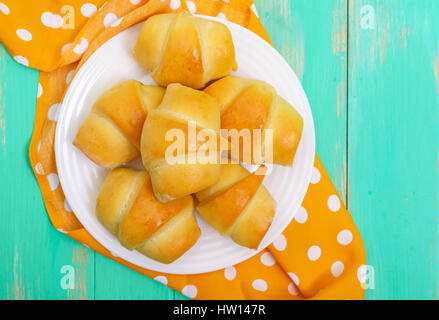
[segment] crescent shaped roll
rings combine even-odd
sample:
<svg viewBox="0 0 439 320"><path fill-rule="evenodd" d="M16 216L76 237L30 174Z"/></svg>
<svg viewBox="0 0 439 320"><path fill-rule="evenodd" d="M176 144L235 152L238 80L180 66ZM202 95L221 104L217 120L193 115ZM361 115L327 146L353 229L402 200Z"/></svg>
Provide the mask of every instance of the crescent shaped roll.
<svg viewBox="0 0 439 320"><path fill-rule="evenodd" d="M248 129L251 136L250 149L244 149L242 139L237 147L240 161L253 164L272 163L291 167L303 132L303 118L290 104L277 94L274 88L265 82L232 76L228 76L210 85L204 91L215 98L219 103L221 111L221 129L231 130L235 129L239 131ZM256 136L254 130L260 130L260 139ZM256 154L254 149L258 150Z"/></svg>
<svg viewBox="0 0 439 320"><path fill-rule="evenodd" d="M165 89L157 86L148 86L134 80L128 80L118 84L103 93L95 102L90 113L81 126L73 143L77 147L92 161L101 166L109 168L115 167L132 160L140 156L139 145L144 122L148 113L157 107L160 103L164 95Z"/></svg>
<svg viewBox="0 0 439 320"><path fill-rule="evenodd" d="M164 14L152 16L144 23L133 52L135 59L143 66L150 71L153 79L160 85L165 87L172 83L179 83L197 89L202 88L210 81L224 77L237 69L234 46L231 34L228 28L221 23L197 17L184 13Z"/></svg>
<svg viewBox="0 0 439 320"><path fill-rule="evenodd" d="M165 204L158 201L153 194L150 176L144 171L137 171L126 168L118 168L111 171L104 181L97 199L96 208L96 214L98 219L109 232L116 236L122 245L130 250L136 250L152 259L166 264L175 261L196 243L201 233L193 213L194 206L192 197L188 196Z"/></svg>
<svg viewBox="0 0 439 320"><path fill-rule="evenodd" d="M238 244L256 250L271 225L276 209L276 202L262 183L266 170L265 166L261 166L258 170L251 174L239 164L221 164L221 175L219 181L210 187L196 194L196 197L199 202L197 209L200 214L204 219L208 223L221 234L229 236Z"/></svg>
<svg viewBox="0 0 439 320"><path fill-rule="evenodd" d="M150 113L144 125L141 141L141 153L144 166L150 174L155 195L159 200L164 202L180 198L204 189L217 182L220 175L220 166L219 162L221 143L219 142L220 136L220 117L218 105L214 99L206 93L177 84L170 84L167 89L161 105Z"/></svg>

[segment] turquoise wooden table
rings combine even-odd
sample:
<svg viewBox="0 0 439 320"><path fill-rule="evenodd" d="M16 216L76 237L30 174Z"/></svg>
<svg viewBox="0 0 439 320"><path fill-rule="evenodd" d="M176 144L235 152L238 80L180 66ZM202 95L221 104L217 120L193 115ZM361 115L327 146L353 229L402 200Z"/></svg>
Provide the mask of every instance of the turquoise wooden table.
<svg viewBox="0 0 439 320"><path fill-rule="evenodd" d="M310 101L316 125L317 151L361 232L366 246L368 262L375 269L375 288L366 292L367 299L439 299L439 293L439 142L439 37L439 0L257 0L256 5L261 19L272 38L274 45L289 62L300 78ZM180 294L94 252L55 230L49 220L28 159L28 148L32 132L38 83L38 71L21 66L10 57L4 47L0 48L0 299L170 299L183 298ZM63 266L72 266L75 273L75 289L62 289Z"/></svg>

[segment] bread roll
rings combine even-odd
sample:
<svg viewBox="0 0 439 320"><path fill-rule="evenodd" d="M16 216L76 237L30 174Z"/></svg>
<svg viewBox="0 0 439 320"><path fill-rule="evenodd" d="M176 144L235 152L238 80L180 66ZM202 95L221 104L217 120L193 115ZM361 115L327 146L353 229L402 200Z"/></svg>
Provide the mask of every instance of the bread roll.
<svg viewBox="0 0 439 320"><path fill-rule="evenodd" d="M221 111L221 129L234 130L250 129L251 141L249 150L243 147L242 138L237 146L239 157L232 155L241 161L255 164L266 163L272 163L287 166L292 166L296 151L301 138L303 127L303 118L290 104L277 94L273 87L262 81L251 80L232 76L228 76L207 87L204 91L215 98L219 103ZM254 134L255 129L261 129L260 140ZM270 140L270 131L273 135ZM259 148L254 146L258 146L257 141L259 141Z"/></svg>
<svg viewBox="0 0 439 320"><path fill-rule="evenodd" d="M185 87L179 84L171 84L167 89L162 102L158 108L150 112L143 129L141 141L141 151L143 163L150 174L155 195L160 201L164 202L180 198L204 189L217 182L220 174L220 166L218 158L220 154L219 132L220 124L220 117L218 105L214 99L204 92ZM203 149L214 142L214 149Z"/></svg>
<svg viewBox="0 0 439 320"><path fill-rule="evenodd" d="M122 164L132 160L140 155L139 147L141 134L146 115L160 104L165 91L165 89L157 86L148 86L134 80L129 80L120 83L106 91L98 98L94 104L90 113L80 128L73 143L77 147L90 159L97 164L104 167L111 168Z"/></svg>
<svg viewBox="0 0 439 320"><path fill-rule="evenodd" d="M234 47L230 31L224 24L218 22L196 17L185 13L155 15L148 19L143 26L137 42L134 48L134 57L139 63L151 72L151 76L158 84L166 87L172 83L179 83L197 89L202 88L210 81L229 75L232 71L237 69Z"/></svg>
<svg viewBox="0 0 439 320"><path fill-rule="evenodd" d="M126 168L118 168L111 171L106 178L97 199L96 210L97 217L106 229L118 238L121 244L129 250L135 249L141 253L155 260L166 264L175 261L196 243L200 235L200 231L193 212L194 207L192 197L189 196L163 204L154 197L150 178L146 171L137 171Z"/></svg>
<svg viewBox="0 0 439 320"><path fill-rule="evenodd" d="M229 236L238 244L252 249L257 249L264 236L268 230L271 224L275 213L276 203L268 191L262 183L266 169L263 165L257 171L251 174L244 168L238 164L221 164L221 175L219 181L210 187L196 194L196 197L199 202L197 209L202 217L216 230L221 234Z"/></svg>

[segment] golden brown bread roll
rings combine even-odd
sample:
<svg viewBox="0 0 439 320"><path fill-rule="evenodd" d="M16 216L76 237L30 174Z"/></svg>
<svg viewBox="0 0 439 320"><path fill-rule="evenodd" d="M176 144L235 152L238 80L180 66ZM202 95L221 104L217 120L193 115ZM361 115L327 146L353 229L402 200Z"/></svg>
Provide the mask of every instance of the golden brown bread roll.
<svg viewBox="0 0 439 320"><path fill-rule="evenodd" d="M218 22L195 17L184 13L164 14L152 16L144 24L133 52L136 60L151 72L151 76L158 84L166 87L172 83L179 83L194 88L201 88L211 81L229 75L232 71L237 69L234 47L230 31L226 26Z"/></svg>
<svg viewBox="0 0 439 320"><path fill-rule="evenodd" d="M192 197L188 196L165 204L158 201L154 196L149 175L144 171L137 171L126 168L118 168L111 171L106 178L97 199L96 210L97 217L104 227L119 239L121 244L130 250L135 249L146 256L163 263L170 263L174 261L191 248L197 241L200 235L200 231L193 212L194 207Z"/></svg>
<svg viewBox="0 0 439 320"><path fill-rule="evenodd" d="M170 84L159 107L149 113L143 129L141 141L141 151L143 163L150 174L155 195L160 201L164 202L180 198L204 189L217 182L220 174L220 167L218 159L220 152L219 134L220 124L220 117L218 105L214 99L206 93L176 84ZM202 147L213 141L218 142L215 149L210 152Z"/></svg>
<svg viewBox="0 0 439 320"><path fill-rule="evenodd" d="M157 107L160 103L166 89L156 86L148 86L134 80L129 80L120 83L106 91L97 99L92 108L92 110L80 128L73 143L76 146L90 159L97 164L101 166L111 168L120 165L140 156L139 145L141 133L147 113Z"/></svg>
<svg viewBox="0 0 439 320"><path fill-rule="evenodd" d="M256 140L253 129L262 129L260 148L261 157L255 157L250 143L250 149L246 153L241 140L239 146L239 161L254 163L272 163L287 166L292 166L296 151L301 138L303 127L303 120L300 114L280 96L276 92L272 86L262 81L251 80L232 76L228 76L207 87L204 91L216 98L219 103L221 111L221 129L234 129L241 130L249 128L253 144ZM272 139L266 139L267 129L272 129Z"/></svg>
<svg viewBox="0 0 439 320"><path fill-rule="evenodd" d="M197 209L202 217L215 229L223 235L228 235L237 243L248 248L257 249L264 236L268 230L271 224L275 213L276 203L268 191L262 183L266 169L263 165L257 171L251 174L239 164L221 164L221 175L219 181L210 187L196 194L196 197L199 202Z"/></svg>

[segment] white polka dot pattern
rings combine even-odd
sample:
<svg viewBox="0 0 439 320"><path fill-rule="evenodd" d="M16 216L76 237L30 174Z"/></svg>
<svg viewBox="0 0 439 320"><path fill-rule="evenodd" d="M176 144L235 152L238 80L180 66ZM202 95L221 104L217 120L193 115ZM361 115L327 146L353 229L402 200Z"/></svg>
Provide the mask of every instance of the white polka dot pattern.
<svg viewBox="0 0 439 320"><path fill-rule="evenodd" d="M226 279L230 281L234 279L235 279L237 273L235 267L231 266L224 269L224 275Z"/></svg>
<svg viewBox="0 0 439 320"><path fill-rule="evenodd" d="M17 62L25 66L29 66L29 62L28 59L22 56L18 55L17 55L13 57Z"/></svg>
<svg viewBox="0 0 439 320"><path fill-rule="evenodd" d="M188 9L190 13L194 14L196 11L196 6L193 1L187 1L185 2Z"/></svg>
<svg viewBox="0 0 439 320"><path fill-rule="evenodd" d="M296 286L298 286L300 282L298 277L295 273L289 272L288 273L289 277L291 278Z"/></svg>
<svg viewBox="0 0 439 320"><path fill-rule="evenodd" d="M88 43L87 39L83 38L82 37L80 43L75 46L73 50L73 52L77 54L81 54L85 52L88 47Z"/></svg>
<svg viewBox="0 0 439 320"><path fill-rule="evenodd" d="M181 1L179 0L171 0L170 4L170 8L173 10L175 10L179 9L181 5Z"/></svg>
<svg viewBox="0 0 439 320"><path fill-rule="evenodd" d="M63 24L63 20L61 16L57 14L54 14L50 12L44 12L41 16L41 21L44 26L51 28L56 29L60 28Z"/></svg>
<svg viewBox="0 0 439 320"><path fill-rule="evenodd" d="M113 13L109 13L105 15L104 22L104 26L107 28L119 18Z"/></svg>
<svg viewBox="0 0 439 320"><path fill-rule="evenodd" d="M63 52L68 49L71 45L71 43L67 43L64 45L63 46L61 50Z"/></svg>
<svg viewBox="0 0 439 320"><path fill-rule="evenodd" d="M260 258L262 264L266 266L273 266L276 262L275 258L272 256L270 252L266 252L262 254Z"/></svg>
<svg viewBox="0 0 439 320"><path fill-rule="evenodd" d="M168 283L168 279L164 276L157 276L153 279L165 285L169 284Z"/></svg>
<svg viewBox="0 0 439 320"><path fill-rule="evenodd" d="M336 279L338 277L343 273L344 269L344 265L341 261L337 261L333 263L331 267L331 272Z"/></svg>
<svg viewBox="0 0 439 320"><path fill-rule="evenodd" d="M86 3L81 6L81 10L80 10L83 16L87 18L91 18L96 12L97 11L97 7L93 4L89 3Z"/></svg>
<svg viewBox="0 0 439 320"><path fill-rule="evenodd" d="M216 17L220 19L226 20L226 17L224 13L220 12Z"/></svg>
<svg viewBox="0 0 439 320"><path fill-rule="evenodd" d="M339 197L336 195L331 195L328 199L328 200L327 204L329 209L333 212L336 212L340 210L341 205Z"/></svg>
<svg viewBox="0 0 439 320"><path fill-rule="evenodd" d="M17 36L22 40L27 42L32 40L32 33L25 29L17 29L16 32Z"/></svg>
<svg viewBox="0 0 439 320"><path fill-rule="evenodd" d="M261 279L257 279L253 281L252 286L255 290L259 291L264 292L268 289L268 286L266 281Z"/></svg>
<svg viewBox="0 0 439 320"><path fill-rule="evenodd" d="M196 287L193 285L186 285L182 290L182 294L183 294L188 297L192 299L194 299L197 295L198 291Z"/></svg>
<svg viewBox="0 0 439 320"><path fill-rule="evenodd" d="M75 70L70 70L72 71L69 71L66 77L66 84L69 84L75 72Z"/></svg>
<svg viewBox="0 0 439 320"><path fill-rule="evenodd" d="M44 169L41 163L39 161L35 166L35 172L39 175L44 175Z"/></svg>
<svg viewBox="0 0 439 320"><path fill-rule="evenodd" d="M291 295L296 296L300 293L299 292L297 288L294 284L293 282L290 282L288 286L288 291Z"/></svg>
<svg viewBox="0 0 439 320"><path fill-rule="evenodd" d="M311 181L312 184L316 184L320 182L321 176L320 171L316 168L314 167L313 169Z"/></svg>
<svg viewBox="0 0 439 320"><path fill-rule="evenodd" d="M0 12L1 12L6 15L9 15L10 11L9 9L4 3L0 2Z"/></svg>
<svg viewBox="0 0 439 320"><path fill-rule="evenodd" d="M338 243L345 246L350 244L352 242L353 238L352 232L346 229L347 230L343 230L337 235L337 239Z"/></svg>
<svg viewBox="0 0 439 320"><path fill-rule="evenodd" d="M282 234L281 234L274 240L273 244L275 248L279 251L282 251L286 249L287 245L287 241L284 235Z"/></svg>
<svg viewBox="0 0 439 320"><path fill-rule="evenodd" d="M302 224L306 222L308 218L308 214L305 208L301 206L298 210L298 211L295 216L295 220L299 223Z"/></svg>
<svg viewBox="0 0 439 320"><path fill-rule="evenodd" d="M315 244L308 249L308 253L307 253L309 260L314 261L318 260L320 258L321 254L321 248Z"/></svg>
<svg viewBox="0 0 439 320"><path fill-rule="evenodd" d="M47 177L50 187L51 190L53 191L57 189L59 185L59 179L57 174L56 173L52 173L47 176Z"/></svg>

